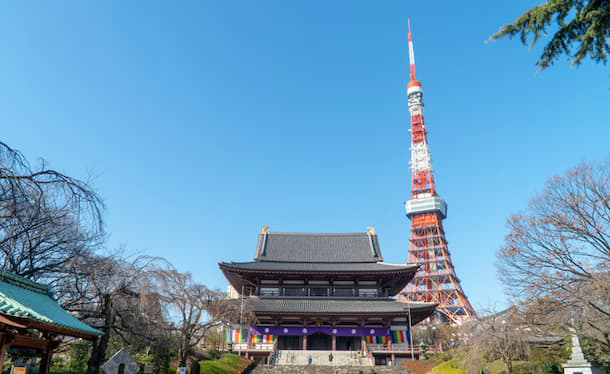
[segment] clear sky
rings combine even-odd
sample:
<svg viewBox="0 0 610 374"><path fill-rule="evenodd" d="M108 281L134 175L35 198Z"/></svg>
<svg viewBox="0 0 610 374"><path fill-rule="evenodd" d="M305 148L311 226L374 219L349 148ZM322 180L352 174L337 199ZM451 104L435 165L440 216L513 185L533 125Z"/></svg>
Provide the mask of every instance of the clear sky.
<svg viewBox="0 0 610 374"><path fill-rule="evenodd" d="M270 231L357 232L375 225L386 262L407 261L409 225L402 204L410 195L408 114L405 88L408 80L407 17L411 18L419 80L423 82L427 126L438 190L450 207L445 229L458 276L475 309L503 302L504 298L494 267L495 254L506 235L506 217L526 207L531 196L542 189L545 180L580 162L602 160L610 150L610 104L608 68L588 61L574 70L565 59L538 75L534 65L541 48L527 49L514 40L484 44L489 35L536 3L531 1L428 2L424 1L256 1L147 1L61 2L5 2L0 5L0 119L3 141L20 150L30 159L45 158L51 167L81 179L93 174L95 187L107 202L106 220L110 247L126 245L130 250L166 258L210 287L227 287L217 265L219 261L247 261L253 257L259 228L270 224Z"/></svg>

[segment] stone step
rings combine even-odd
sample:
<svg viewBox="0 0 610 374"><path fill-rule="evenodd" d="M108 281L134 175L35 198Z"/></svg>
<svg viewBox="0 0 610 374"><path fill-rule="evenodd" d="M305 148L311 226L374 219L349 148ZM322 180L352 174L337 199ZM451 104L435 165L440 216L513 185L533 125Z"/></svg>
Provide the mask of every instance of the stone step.
<svg viewBox="0 0 610 374"><path fill-rule="evenodd" d="M359 356L359 352L347 351L314 351L292 350L281 350L276 353L274 364L280 366L286 365L293 366L307 366L309 363L309 357L311 357L313 366L318 366L322 365L331 366L371 366L371 361L366 357ZM332 352L332 361L329 359Z"/></svg>
<svg viewBox="0 0 610 374"><path fill-rule="evenodd" d="M406 368L402 367L397 367L371 366L365 367L343 366L289 366L268 366L260 364L251 371L250 374L413 374L413 372Z"/></svg>

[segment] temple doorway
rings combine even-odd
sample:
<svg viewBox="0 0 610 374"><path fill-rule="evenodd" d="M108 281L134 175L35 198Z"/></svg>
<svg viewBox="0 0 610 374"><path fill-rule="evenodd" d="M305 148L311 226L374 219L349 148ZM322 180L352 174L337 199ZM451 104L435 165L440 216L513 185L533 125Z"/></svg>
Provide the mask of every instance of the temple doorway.
<svg viewBox="0 0 610 374"><path fill-rule="evenodd" d="M307 350L331 350L332 340L331 336L326 335L321 333L318 333L307 336Z"/></svg>
<svg viewBox="0 0 610 374"><path fill-rule="evenodd" d="M300 336L279 336L277 337L278 341L278 349L283 350L300 350L302 349L301 338Z"/></svg>
<svg viewBox="0 0 610 374"><path fill-rule="evenodd" d="M361 337L345 336L336 336L336 350L343 351L361 351Z"/></svg>

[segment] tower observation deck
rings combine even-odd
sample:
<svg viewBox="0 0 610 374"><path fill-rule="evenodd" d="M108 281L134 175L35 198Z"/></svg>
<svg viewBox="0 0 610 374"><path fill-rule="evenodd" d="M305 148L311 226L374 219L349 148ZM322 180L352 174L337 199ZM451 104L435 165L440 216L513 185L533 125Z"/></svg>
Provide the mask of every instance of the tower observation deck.
<svg viewBox="0 0 610 374"><path fill-rule="evenodd" d="M438 302L439 319L454 323L459 323L473 317L475 313L462 288L451 259L442 222L447 216L447 204L437 193L431 164L431 160L423 114L424 106L422 84L417 80L412 35L409 22L408 40L410 65L410 81L407 86L408 106L411 118L411 160L410 164L412 180L411 198L405 205L407 217L411 220L411 228L408 263L419 263L420 268L412 282L401 291L398 300L408 302Z"/></svg>

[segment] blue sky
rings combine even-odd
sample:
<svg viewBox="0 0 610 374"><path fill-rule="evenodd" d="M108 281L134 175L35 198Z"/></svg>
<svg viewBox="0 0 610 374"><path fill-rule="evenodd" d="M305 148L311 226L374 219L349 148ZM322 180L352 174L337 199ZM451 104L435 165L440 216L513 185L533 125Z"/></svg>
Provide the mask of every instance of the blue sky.
<svg viewBox="0 0 610 374"><path fill-rule="evenodd" d="M225 288L226 283L216 263L252 259L260 226L269 225L272 231L355 232L375 225L386 261L399 262L407 260L409 225L402 206L410 193L408 115L405 87L408 80L407 17L411 17L419 81L423 81L427 125L438 191L450 205L445 229L458 275L475 308L488 307L505 299L494 268L494 258L506 232L506 217L525 208L531 196L542 189L546 179L580 162L602 160L610 149L608 67L587 61L579 68L571 68L565 59L538 75L534 65L541 47L529 49L507 40L484 44L489 35L536 3L531 1L501 2L477 1L436 3L408 1L262 1L124 2L43 2L29 7L23 2L3 3L0 8L0 112L3 141L20 150L30 159L45 158L51 167L80 178L94 177L94 185L107 203L106 220L110 247L125 245L133 252L162 256L210 287Z"/></svg>

